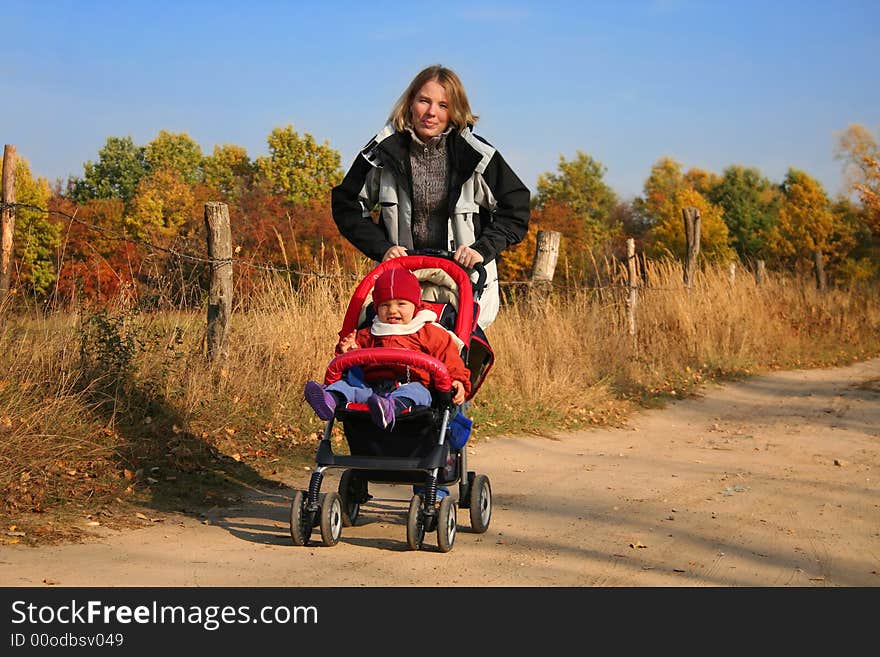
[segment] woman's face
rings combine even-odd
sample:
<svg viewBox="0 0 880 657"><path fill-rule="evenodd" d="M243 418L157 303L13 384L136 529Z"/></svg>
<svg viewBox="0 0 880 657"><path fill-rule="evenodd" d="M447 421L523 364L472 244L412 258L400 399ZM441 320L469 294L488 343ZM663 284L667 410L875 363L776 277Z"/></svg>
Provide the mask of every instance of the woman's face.
<svg viewBox="0 0 880 657"><path fill-rule="evenodd" d="M428 80L414 96L410 109L413 129L419 138L425 143L432 138L444 132L449 125L449 115L447 94L443 86L435 80Z"/></svg>

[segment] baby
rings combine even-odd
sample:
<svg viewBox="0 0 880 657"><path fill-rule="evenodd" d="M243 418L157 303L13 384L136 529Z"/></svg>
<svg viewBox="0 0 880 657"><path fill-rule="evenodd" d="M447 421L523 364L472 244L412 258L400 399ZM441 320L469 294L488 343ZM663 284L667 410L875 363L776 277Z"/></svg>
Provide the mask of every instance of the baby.
<svg viewBox="0 0 880 657"><path fill-rule="evenodd" d="M382 347L410 349L434 356L445 364L452 379L453 404L462 404L470 390L470 375L449 332L435 323L438 315L421 303L421 289L417 278L408 269L396 267L386 271L377 278L372 293L376 315L371 326L351 333L341 338L336 347L337 355L358 348ZM408 407L431 405L430 374L421 368L402 365L383 364L362 366L363 380L356 378L350 369L347 377L325 387L314 381L307 381L303 395L319 418L326 421L333 417L337 405L349 402L366 403L373 422L383 429L393 428L396 416Z"/></svg>

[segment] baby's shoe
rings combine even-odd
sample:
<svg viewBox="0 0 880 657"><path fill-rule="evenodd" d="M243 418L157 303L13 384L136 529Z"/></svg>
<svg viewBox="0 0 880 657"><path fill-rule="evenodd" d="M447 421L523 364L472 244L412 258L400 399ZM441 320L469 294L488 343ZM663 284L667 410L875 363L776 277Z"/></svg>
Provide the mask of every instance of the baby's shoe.
<svg viewBox="0 0 880 657"><path fill-rule="evenodd" d="M334 415L336 404L336 400L332 394L324 389L321 385L314 381L309 381L305 384L304 393L304 397L307 402L312 408L320 419L326 421L330 420Z"/></svg>
<svg viewBox="0 0 880 657"><path fill-rule="evenodd" d="M383 429L393 428L395 421L396 412L394 400L389 398L380 396L374 393L366 401L372 421L378 426Z"/></svg>

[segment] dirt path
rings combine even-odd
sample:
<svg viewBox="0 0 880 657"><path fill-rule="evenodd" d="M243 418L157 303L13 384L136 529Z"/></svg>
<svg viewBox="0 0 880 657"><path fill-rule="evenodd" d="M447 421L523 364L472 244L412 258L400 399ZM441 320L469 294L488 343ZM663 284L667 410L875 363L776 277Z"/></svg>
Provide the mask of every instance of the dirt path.
<svg viewBox="0 0 880 657"><path fill-rule="evenodd" d="M434 533L426 538L427 550L412 552L406 548L405 514L409 493L408 487L374 486L375 499L363 508L358 526L344 530L341 542L333 548L292 546L288 532L288 491L257 494L245 505L199 518L171 516L144 529L105 533L85 544L32 548L15 545L0 548L0 584L15 586L398 586L425 585L514 586L880 586L880 363L879 359L843 368L776 373L722 386L709 385L697 396L633 417L627 429L596 429L550 439L531 437L497 438L471 447L470 468L491 476L495 506L490 529L483 535L469 533L467 511L459 511L460 530L452 552L437 553ZM307 473L299 473L288 481L304 487ZM324 490L335 489L335 476L328 478Z"/></svg>

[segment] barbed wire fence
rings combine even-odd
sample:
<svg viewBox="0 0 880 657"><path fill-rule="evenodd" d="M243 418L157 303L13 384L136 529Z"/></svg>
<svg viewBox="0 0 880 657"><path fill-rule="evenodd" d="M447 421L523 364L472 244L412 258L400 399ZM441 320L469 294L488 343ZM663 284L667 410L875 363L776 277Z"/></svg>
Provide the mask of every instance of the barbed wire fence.
<svg viewBox="0 0 880 657"><path fill-rule="evenodd" d="M234 257L221 259L214 259L159 245L139 237L116 231L80 219L75 215L60 210L44 208L26 203L0 203L0 210L11 209L25 209L49 215L56 215L85 228L102 234L108 240L126 242L188 261L207 265L228 263L256 270L274 273L332 279L332 278L359 279L356 274L336 273L259 263L247 259ZM540 278L536 281L533 276L531 280L515 281L499 281L499 286L512 287L520 286L533 288L537 282L541 283L545 282L557 287L565 286L557 280ZM629 290L631 286L627 283L610 283L596 286L576 285L577 289L588 291L616 289ZM654 286L642 284L641 289L668 291L681 291L682 287Z"/></svg>
<svg viewBox="0 0 880 657"><path fill-rule="evenodd" d="M288 276L359 280L363 277L354 273L332 272L263 263L235 256L237 249L233 250L227 204L220 202L205 202L205 224L208 231L207 256L157 244L149 240L95 224L77 217L78 208L72 214L62 210L6 200L0 202L0 211L5 216L21 209L60 217L87 230L101 234L107 240L124 242L175 258L208 267L211 275L208 299L209 335L226 335L226 320L231 314L231 265ZM677 286L660 286L647 284L647 260L639 261L632 238L627 239L627 258L615 258L615 272L606 258L606 267L610 282L594 285L571 282L568 278L562 283L553 279L560 248L561 234L555 231L538 230L536 237L535 255L529 280L517 281L499 281L499 286L509 291L504 296L510 300L544 298L552 290L598 292L600 299L607 292L612 293L611 304L625 309L625 320L630 336L637 334L636 309L640 292L680 292L690 290L690 279ZM224 341L220 337L208 352L224 353ZM692 271L686 261L684 268L693 277ZM211 325L216 321L222 322L218 328ZM697 252L690 250L689 257L695 257ZM596 278L601 279L597 266ZM731 269L731 284L735 272ZM220 231L215 230L219 221ZM1 262L0 267L9 265Z"/></svg>

